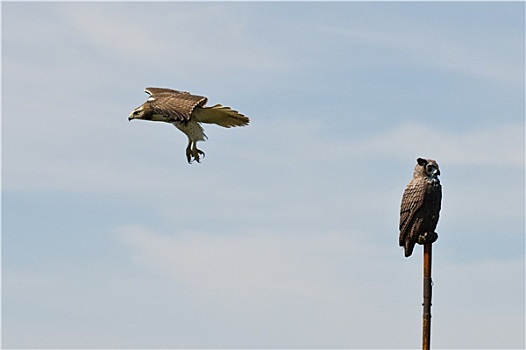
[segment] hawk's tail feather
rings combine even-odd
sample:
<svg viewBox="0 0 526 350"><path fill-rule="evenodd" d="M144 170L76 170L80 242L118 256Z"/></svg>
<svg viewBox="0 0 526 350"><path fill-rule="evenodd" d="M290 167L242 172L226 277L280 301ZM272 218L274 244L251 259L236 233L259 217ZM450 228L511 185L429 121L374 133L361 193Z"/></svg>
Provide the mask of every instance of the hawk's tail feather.
<svg viewBox="0 0 526 350"><path fill-rule="evenodd" d="M196 121L204 123L216 124L227 128L239 126L243 126L248 125L250 119L237 111L225 106L218 104L210 107L197 107L194 111L194 116Z"/></svg>

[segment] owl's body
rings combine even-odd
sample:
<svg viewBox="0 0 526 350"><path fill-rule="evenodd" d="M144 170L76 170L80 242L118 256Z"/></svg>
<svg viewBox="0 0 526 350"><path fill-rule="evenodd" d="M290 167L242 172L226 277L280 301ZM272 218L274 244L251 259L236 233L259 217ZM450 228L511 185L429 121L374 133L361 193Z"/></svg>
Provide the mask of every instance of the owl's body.
<svg viewBox="0 0 526 350"><path fill-rule="evenodd" d="M407 186L404 192L401 205L399 231L400 229L399 245L405 248L405 257L410 257L416 243L422 244L429 243L433 243L439 237L435 231L439 218L439 214L441 207L442 191L440 182L438 178L440 171L436 161L429 159L418 158L412 179Z"/></svg>

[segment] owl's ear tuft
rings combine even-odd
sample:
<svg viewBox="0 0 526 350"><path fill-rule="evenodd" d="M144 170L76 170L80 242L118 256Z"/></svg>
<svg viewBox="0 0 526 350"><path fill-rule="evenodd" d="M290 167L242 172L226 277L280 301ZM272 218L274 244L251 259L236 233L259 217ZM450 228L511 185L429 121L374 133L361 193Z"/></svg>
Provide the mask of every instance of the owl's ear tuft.
<svg viewBox="0 0 526 350"><path fill-rule="evenodd" d="M417 163L421 166L425 166L427 164L427 160L422 158L417 158Z"/></svg>

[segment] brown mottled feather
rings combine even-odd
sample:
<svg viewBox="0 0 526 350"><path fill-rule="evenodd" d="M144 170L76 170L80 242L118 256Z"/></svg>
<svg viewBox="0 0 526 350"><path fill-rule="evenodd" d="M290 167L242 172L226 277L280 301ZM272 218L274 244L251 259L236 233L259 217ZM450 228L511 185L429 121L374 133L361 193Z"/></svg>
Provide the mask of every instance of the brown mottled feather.
<svg viewBox="0 0 526 350"><path fill-rule="evenodd" d="M406 187L402 199L400 211L400 219L399 228L400 232L399 241L399 245L405 247L405 256L407 257L411 255L415 244L418 242L419 236L426 234L433 234L438 223L442 195L440 182L437 179L434 183L428 179L424 173L418 173L415 168L415 173L413 178Z"/></svg>
<svg viewBox="0 0 526 350"><path fill-rule="evenodd" d="M190 120L192 113L196 107L205 105L207 101L207 97L192 95L185 92L180 92L173 90L165 92L165 91L153 93L148 102L154 114L158 114L167 116L170 118L170 122L177 121L186 121ZM155 90L170 90L168 89L160 89L156 88ZM145 91L151 91L150 89Z"/></svg>
<svg viewBox="0 0 526 350"><path fill-rule="evenodd" d="M400 232L400 241L402 242L405 237L407 233L407 229L413 218L415 214L422 206L424 201L425 196L425 190L426 184L424 178L415 178L417 179L412 179L405 189L402 200L400 211L400 222L399 226Z"/></svg>
<svg viewBox="0 0 526 350"><path fill-rule="evenodd" d="M148 87L143 90L150 95L161 93L172 93L185 94L189 94L189 92L181 91L176 90L167 88Z"/></svg>

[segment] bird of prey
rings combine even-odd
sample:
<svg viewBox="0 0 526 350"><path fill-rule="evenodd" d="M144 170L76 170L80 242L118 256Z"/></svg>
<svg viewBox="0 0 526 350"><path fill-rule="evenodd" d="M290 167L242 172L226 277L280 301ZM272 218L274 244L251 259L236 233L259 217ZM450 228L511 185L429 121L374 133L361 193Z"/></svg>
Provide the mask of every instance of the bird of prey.
<svg viewBox="0 0 526 350"><path fill-rule="evenodd" d="M209 107L205 107L208 99L202 96L193 95L189 93L165 88L160 88L148 87L144 91L150 95L145 103L133 110L130 114L128 120L138 119L171 123L188 136L188 145L186 149L186 155L188 163L192 163L194 160L199 163L204 152L197 148L197 141L205 141L207 137L200 123L216 124L226 128L248 125L250 119L238 112L228 107L219 104Z"/></svg>
<svg viewBox="0 0 526 350"><path fill-rule="evenodd" d="M439 218L439 214L441 207L442 191L440 182L438 178L440 174L439 166L435 160L429 159L418 158L416 166L413 173L413 178L408 184L404 192L401 204L399 230L400 230L399 245L405 248L405 257L409 257L412 253L416 243L420 244L433 243L438 239L438 235L435 231Z"/></svg>

